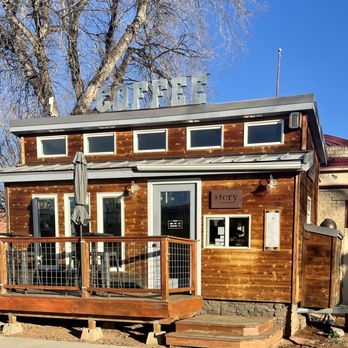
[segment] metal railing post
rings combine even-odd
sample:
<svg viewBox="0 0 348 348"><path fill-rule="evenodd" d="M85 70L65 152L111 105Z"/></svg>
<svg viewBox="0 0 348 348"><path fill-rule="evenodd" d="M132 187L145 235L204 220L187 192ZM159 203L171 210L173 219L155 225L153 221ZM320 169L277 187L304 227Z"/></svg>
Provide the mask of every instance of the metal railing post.
<svg viewBox="0 0 348 348"><path fill-rule="evenodd" d="M167 238L163 238L160 243L161 247L160 253L161 267L161 281L162 299L167 300L169 297L169 239Z"/></svg>
<svg viewBox="0 0 348 348"><path fill-rule="evenodd" d="M0 294L5 294L6 292L5 286L7 282L7 264L6 255L7 243L5 243L0 241Z"/></svg>

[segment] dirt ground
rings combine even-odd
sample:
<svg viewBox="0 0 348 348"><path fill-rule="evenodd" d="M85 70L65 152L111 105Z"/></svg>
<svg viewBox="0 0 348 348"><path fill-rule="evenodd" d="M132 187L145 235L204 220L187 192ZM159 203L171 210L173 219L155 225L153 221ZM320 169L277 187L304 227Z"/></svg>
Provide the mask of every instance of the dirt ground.
<svg viewBox="0 0 348 348"><path fill-rule="evenodd" d="M53 319L35 318L19 318L19 321L23 324L24 332L16 336L18 337L62 341L78 341L83 327L86 326L86 321ZM301 347L306 348L337 348L348 347L348 334L343 338L339 338L331 337L329 333L329 327L320 323L312 323L312 325L308 326L293 337L289 339L283 339L280 343L279 348L297 348ZM150 347L145 345L147 334L153 328L150 325L117 323L106 322L102 323L97 324L103 328L104 337L96 342L99 344L105 344L136 347ZM341 318L336 321L334 326L343 328L343 319ZM0 317L0 322L6 322L7 317Z"/></svg>

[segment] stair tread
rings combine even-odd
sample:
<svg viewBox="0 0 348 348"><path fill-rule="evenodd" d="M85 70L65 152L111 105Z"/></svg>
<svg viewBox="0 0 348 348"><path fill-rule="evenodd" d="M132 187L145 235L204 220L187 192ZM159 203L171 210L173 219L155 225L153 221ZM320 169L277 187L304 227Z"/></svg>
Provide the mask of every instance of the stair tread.
<svg viewBox="0 0 348 348"><path fill-rule="evenodd" d="M221 326L242 327L256 327L261 326L266 324L274 318L270 317L243 317L233 316L211 315L204 315L186 319L184 319L177 322L177 325L184 325L186 324L199 326L199 325L203 326L208 325L212 326L215 325Z"/></svg>
<svg viewBox="0 0 348 348"><path fill-rule="evenodd" d="M256 336L255 335L251 336L232 335L220 334L219 335L213 334L209 334L193 332L171 332L166 334L166 337L178 337L187 338L192 337L190 338L213 339L217 339L229 341L239 341L258 340L267 339L281 330L282 330L282 328L275 326L265 332L260 334Z"/></svg>

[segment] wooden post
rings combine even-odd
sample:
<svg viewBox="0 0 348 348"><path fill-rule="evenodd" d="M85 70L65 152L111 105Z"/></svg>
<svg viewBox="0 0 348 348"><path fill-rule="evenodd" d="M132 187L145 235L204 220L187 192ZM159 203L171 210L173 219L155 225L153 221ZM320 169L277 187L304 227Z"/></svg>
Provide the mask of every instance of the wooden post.
<svg viewBox="0 0 348 348"><path fill-rule="evenodd" d="M0 294L5 294L6 292L5 286L7 282L7 270L6 253L7 244L3 242L0 242Z"/></svg>
<svg viewBox="0 0 348 348"><path fill-rule="evenodd" d="M191 286L195 289L192 291L192 295L197 295L197 244L198 242L196 241L191 244Z"/></svg>
<svg viewBox="0 0 348 348"><path fill-rule="evenodd" d="M88 329L91 330L96 329L97 325L96 327L96 321L91 318L89 318L88 321Z"/></svg>
<svg viewBox="0 0 348 348"><path fill-rule="evenodd" d="M82 292L81 294L83 298L85 298L89 297L89 292L88 294L87 288L89 287L90 279L89 255L89 245L87 241L82 240L80 241L81 253L81 261L80 259L81 265L81 288Z"/></svg>
<svg viewBox="0 0 348 348"><path fill-rule="evenodd" d="M11 313L8 315L8 320L9 324L16 324L17 322L17 317L15 316Z"/></svg>
<svg viewBox="0 0 348 348"><path fill-rule="evenodd" d="M168 238L163 238L165 239L161 239L160 245L161 245L160 255L161 267L161 281L162 299L167 300L169 297L169 258L168 251L169 253L169 248L168 244L169 244Z"/></svg>

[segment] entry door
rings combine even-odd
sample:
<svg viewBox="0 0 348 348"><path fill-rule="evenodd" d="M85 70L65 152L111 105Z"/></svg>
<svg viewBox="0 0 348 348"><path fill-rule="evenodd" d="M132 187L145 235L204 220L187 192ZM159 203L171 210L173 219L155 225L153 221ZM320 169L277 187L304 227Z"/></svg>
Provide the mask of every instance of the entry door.
<svg viewBox="0 0 348 348"><path fill-rule="evenodd" d="M153 236L166 235L190 239L196 239L196 184L154 184L153 189ZM184 270L188 263L189 257L189 252L181 250L180 255L174 246L169 246L169 260L170 264L169 271L169 284L170 288L184 287L189 286L190 278L178 274L178 272ZM160 269L160 247L159 243L153 243L150 249L151 253L149 275L149 285L155 288L160 288L160 279L159 275ZM187 274L191 271L186 270Z"/></svg>
<svg viewBox="0 0 348 348"><path fill-rule="evenodd" d="M153 235L167 235L191 239L195 239L195 232L196 228L195 224L196 218L196 193L195 184L155 184L153 191L153 210L154 214L153 227Z"/></svg>

